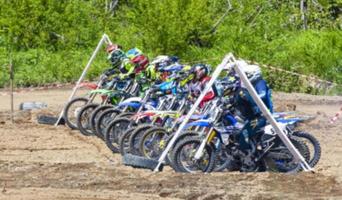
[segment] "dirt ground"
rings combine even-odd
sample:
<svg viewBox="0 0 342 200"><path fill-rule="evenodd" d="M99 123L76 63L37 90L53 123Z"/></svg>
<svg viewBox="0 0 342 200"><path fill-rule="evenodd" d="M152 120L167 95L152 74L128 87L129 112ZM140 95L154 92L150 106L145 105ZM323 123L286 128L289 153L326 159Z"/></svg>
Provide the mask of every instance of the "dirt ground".
<svg viewBox="0 0 342 200"><path fill-rule="evenodd" d="M276 93L274 99L277 110L287 110L296 108L299 112L315 116L315 119L299 128L314 134L320 141L322 146L322 157L319 163L315 168L316 173L302 173L294 175L289 175L273 173L241 173L183 174L178 174L168 168L158 174L147 170L135 169L123 166L119 155L113 155L101 140L95 137L86 137L63 126L56 127L36 124L36 115L40 112L57 113L62 107L71 89L52 89L38 91L25 91L15 94L15 109L18 110L19 102L30 101L40 101L48 103L48 109L34 112L16 112L14 125L9 121L10 97L6 91L0 89L0 199L135 199L139 200L146 199L201 199L205 200L220 199L342 199L342 118L332 125L327 121L342 107L342 97L325 97L297 94Z"/></svg>

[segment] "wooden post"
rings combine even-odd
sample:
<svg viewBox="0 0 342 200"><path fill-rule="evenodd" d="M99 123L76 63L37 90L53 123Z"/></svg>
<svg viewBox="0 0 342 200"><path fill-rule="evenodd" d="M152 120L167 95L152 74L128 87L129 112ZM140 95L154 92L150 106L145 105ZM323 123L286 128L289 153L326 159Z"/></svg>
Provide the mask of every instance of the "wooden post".
<svg viewBox="0 0 342 200"><path fill-rule="evenodd" d="M301 0L300 4L300 8L302 16L303 24L303 29L306 30L307 30L307 15L306 17L307 13L307 1L305 0Z"/></svg>
<svg viewBox="0 0 342 200"><path fill-rule="evenodd" d="M14 121L14 105L13 98L14 82L14 76L13 67L12 58L10 58L10 80L11 96L11 121L13 125Z"/></svg>

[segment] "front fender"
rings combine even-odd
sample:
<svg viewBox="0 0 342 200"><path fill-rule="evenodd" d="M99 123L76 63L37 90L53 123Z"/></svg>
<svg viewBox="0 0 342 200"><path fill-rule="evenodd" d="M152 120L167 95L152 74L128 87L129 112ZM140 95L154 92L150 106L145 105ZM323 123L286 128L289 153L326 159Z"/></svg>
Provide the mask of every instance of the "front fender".
<svg viewBox="0 0 342 200"><path fill-rule="evenodd" d="M97 94L106 95L110 95L113 91L112 90L102 89L96 89L91 91L88 93L93 94Z"/></svg>
<svg viewBox="0 0 342 200"><path fill-rule="evenodd" d="M142 100L142 98L140 97L132 97L130 98L129 98L123 101L122 103L137 102L141 102Z"/></svg>
<svg viewBox="0 0 342 200"><path fill-rule="evenodd" d="M196 120L198 121L191 122L185 125L184 129L188 129L188 128L193 126L206 127L211 127L211 125L210 121L206 120Z"/></svg>
<svg viewBox="0 0 342 200"><path fill-rule="evenodd" d="M119 109L121 107L129 107L138 108L142 105L141 104L140 102L122 102L118 104Z"/></svg>
<svg viewBox="0 0 342 200"><path fill-rule="evenodd" d="M97 89L98 85L94 83L80 83L77 88L85 88L93 90Z"/></svg>

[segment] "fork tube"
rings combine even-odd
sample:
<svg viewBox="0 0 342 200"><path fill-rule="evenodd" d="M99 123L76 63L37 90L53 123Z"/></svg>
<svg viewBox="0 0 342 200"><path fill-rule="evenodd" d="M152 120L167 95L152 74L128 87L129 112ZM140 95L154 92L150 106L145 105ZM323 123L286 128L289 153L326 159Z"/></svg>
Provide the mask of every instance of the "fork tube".
<svg viewBox="0 0 342 200"><path fill-rule="evenodd" d="M177 97L173 97L169 107L168 106L168 110L172 110L171 109L173 106L175 102L176 98Z"/></svg>
<svg viewBox="0 0 342 200"><path fill-rule="evenodd" d="M211 128L210 129L204 140L202 140L202 142L198 150L197 149L195 156L193 157L197 160L201 158L203 154L203 151L208 140L211 135L212 131L213 131L213 127Z"/></svg>

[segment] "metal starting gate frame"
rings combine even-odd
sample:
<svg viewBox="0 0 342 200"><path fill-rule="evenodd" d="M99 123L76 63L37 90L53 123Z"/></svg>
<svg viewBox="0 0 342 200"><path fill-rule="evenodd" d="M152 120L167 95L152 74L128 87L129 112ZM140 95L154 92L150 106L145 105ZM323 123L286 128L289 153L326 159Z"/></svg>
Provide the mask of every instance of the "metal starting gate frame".
<svg viewBox="0 0 342 200"><path fill-rule="evenodd" d="M235 71L240 77L242 82L266 118L270 123L277 134L289 150L294 157L296 162L300 164L304 171L309 171L314 172L313 170L296 148L294 146L287 136L282 130L279 126L274 118L258 95L254 88L248 79L245 73L241 70L241 66L237 63L235 58L231 52L225 56L223 60L216 68L212 75L211 79L206 86L182 122L160 157L158 161L158 164L154 170L155 172L160 171L162 163L163 163L168 153L185 126L188 122L190 118L195 111L206 94L211 88L215 81L219 76L222 70L231 70L232 65Z"/></svg>
<svg viewBox="0 0 342 200"><path fill-rule="evenodd" d="M68 102L72 100L75 95L77 90L78 90L78 87L84 78L92 63L103 44L112 44L112 43L108 35L104 33L92 54L89 60L82 73L73 89L73 90L70 96L69 97ZM62 118L64 114L64 110L66 105L66 102L65 104L62 111L61 111L59 116L54 126L57 126Z"/></svg>

